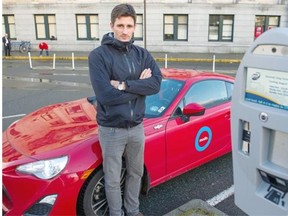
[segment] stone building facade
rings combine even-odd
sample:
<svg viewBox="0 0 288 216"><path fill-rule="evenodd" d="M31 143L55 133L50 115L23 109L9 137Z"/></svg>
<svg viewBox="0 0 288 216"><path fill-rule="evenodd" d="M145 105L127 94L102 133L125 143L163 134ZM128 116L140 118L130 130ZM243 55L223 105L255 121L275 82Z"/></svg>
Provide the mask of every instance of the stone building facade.
<svg viewBox="0 0 288 216"><path fill-rule="evenodd" d="M135 34L135 44L145 47L151 52L220 53L244 53L249 46L261 33L275 27L288 27L288 0L132 0L128 1L118 0L87 0L83 1L77 0L2 0L2 31L9 33L13 41L30 40L33 49L37 49L39 42L46 41L54 51L85 51L90 50L100 45L102 36L110 30L110 12L116 4L128 2L134 6L137 13L137 30Z"/></svg>

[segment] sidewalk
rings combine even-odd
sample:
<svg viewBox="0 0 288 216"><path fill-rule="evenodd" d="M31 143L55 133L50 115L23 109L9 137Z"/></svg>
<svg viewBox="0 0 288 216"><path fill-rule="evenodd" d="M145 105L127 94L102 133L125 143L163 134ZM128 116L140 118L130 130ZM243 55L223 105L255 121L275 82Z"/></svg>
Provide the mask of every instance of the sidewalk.
<svg viewBox="0 0 288 216"><path fill-rule="evenodd" d="M194 199L190 201L174 210L162 216L227 216L226 214L215 208L211 206L206 202L202 200L198 199Z"/></svg>
<svg viewBox="0 0 288 216"><path fill-rule="evenodd" d="M156 61L161 62L167 61L170 62L211 62L216 61L214 62L231 63L239 63L243 57L244 54L238 53L234 54L234 53L227 54L215 53L171 53L151 52L152 56L154 57ZM89 51L83 52L75 51L77 52L67 51L50 51L50 55L48 56L43 55L41 58L38 51L30 52L31 59L40 60L50 60L54 58L57 60L88 60ZM29 53L22 53L15 51L10 54L13 56L3 56L2 59L9 60L29 60Z"/></svg>

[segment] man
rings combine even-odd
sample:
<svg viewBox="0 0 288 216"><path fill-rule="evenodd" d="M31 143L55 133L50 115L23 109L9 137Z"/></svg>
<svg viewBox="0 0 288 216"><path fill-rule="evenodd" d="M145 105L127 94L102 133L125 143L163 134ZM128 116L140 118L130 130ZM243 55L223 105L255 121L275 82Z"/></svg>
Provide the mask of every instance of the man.
<svg viewBox="0 0 288 216"><path fill-rule="evenodd" d="M145 108L145 100L146 96L159 92L162 76L159 68L151 55L147 50L133 44L133 34L136 26L136 14L134 8L128 4L121 4L114 7L111 13L111 21L110 26L113 32L104 35L100 46L92 51L89 55L89 68L90 78L97 100L97 114L96 118L99 126L99 139L102 151L103 161L103 167L105 183L105 190L108 203L110 216L119 216L124 215L122 208L122 202L120 186L120 177L122 165L122 158L124 156L127 170L124 195L124 208L128 216L136 216L144 215L139 212L139 195L144 163L144 145L145 141L143 124L142 124Z"/></svg>
<svg viewBox="0 0 288 216"><path fill-rule="evenodd" d="M5 56L11 56L10 51L11 53L11 40L6 32L5 36L2 37L3 46L4 48Z"/></svg>

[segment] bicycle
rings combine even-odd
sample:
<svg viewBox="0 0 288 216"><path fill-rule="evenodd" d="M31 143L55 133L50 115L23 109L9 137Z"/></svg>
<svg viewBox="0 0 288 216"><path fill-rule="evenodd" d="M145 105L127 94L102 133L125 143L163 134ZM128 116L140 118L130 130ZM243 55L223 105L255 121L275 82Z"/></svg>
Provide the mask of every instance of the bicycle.
<svg viewBox="0 0 288 216"><path fill-rule="evenodd" d="M18 48L20 53L26 53L31 51L31 42L29 41L19 41L21 42L14 41L16 42L11 42L11 46L17 48Z"/></svg>

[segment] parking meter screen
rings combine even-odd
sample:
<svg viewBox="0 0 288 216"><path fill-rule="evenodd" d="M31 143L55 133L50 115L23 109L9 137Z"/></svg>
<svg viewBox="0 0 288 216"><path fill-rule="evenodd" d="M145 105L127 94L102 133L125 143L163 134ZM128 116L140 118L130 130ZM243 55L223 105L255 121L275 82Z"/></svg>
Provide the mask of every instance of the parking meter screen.
<svg viewBox="0 0 288 216"><path fill-rule="evenodd" d="M245 100L251 102L271 107L279 109L288 110L288 73L279 71L254 68L247 68L246 88L245 91Z"/></svg>

